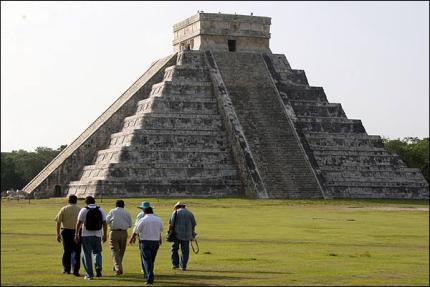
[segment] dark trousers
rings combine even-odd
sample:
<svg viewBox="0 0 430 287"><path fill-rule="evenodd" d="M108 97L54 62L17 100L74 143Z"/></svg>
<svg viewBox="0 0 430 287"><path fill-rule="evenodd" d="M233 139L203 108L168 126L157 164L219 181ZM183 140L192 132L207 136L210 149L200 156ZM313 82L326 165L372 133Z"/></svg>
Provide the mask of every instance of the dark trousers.
<svg viewBox="0 0 430 287"><path fill-rule="evenodd" d="M179 265L182 269L186 270L189 257L189 241L185 241L176 239L175 240L172 244L172 248L171 249L172 255L171 257L172 261L172 265L175 267L179 267ZM179 252L178 254L179 247L180 245L181 253L182 253L180 259L179 256Z"/></svg>
<svg viewBox="0 0 430 287"><path fill-rule="evenodd" d="M140 240L139 244L140 244L141 249L142 253L142 261L143 263L146 282L152 284L154 280L154 271L153 273L155 260L159 247L159 241L144 240Z"/></svg>
<svg viewBox="0 0 430 287"><path fill-rule="evenodd" d="M81 244L74 241L75 231L74 229L63 229L61 232L63 247L64 251L62 259L62 263L65 271L69 273L72 271L74 273L79 273L80 266L80 262Z"/></svg>

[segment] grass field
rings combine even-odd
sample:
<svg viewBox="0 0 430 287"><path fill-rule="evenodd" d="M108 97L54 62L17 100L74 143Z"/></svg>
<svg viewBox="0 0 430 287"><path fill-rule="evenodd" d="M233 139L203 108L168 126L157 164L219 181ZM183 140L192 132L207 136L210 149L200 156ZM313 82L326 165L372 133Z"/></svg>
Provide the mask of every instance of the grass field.
<svg viewBox="0 0 430 287"><path fill-rule="evenodd" d="M346 200L340 201L306 200L255 200L231 199L186 199L189 208L196 216L200 254L191 253L188 270L183 272L170 269L170 244L164 241L157 256L155 271L155 285L361 285L429 285L429 214L427 201L410 201ZM50 199L29 201L3 200L1 204L1 285L143 285L137 245L128 245L124 260L125 275L117 277L112 274L112 260L107 242L103 246L103 263L104 277L89 281L69 275L61 274L62 245L56 241L54 216L65 203L65 199ZM134 219L139 211L135 206L143 200L149 200L165 225L176 199L146 199L125 199L126 207ZM96 202L107 211L114 207L114 198ZM79 201L79 206L83 207L84 203Z"/></svg>

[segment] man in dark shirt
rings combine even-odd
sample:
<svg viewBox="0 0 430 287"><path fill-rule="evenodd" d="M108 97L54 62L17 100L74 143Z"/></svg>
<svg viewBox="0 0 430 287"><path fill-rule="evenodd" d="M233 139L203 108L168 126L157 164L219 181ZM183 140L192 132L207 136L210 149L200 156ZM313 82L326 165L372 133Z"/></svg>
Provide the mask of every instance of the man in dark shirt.
<svg viewBox="0 0 430 287"><path fill-rule="evenodd" d="M176 269L181 267L182 272L186 270L189 257L189 246L190 240L194 239L195 235L195 230L196 222L193 213L189 211L186 207L185 203L181 202L177 202L174 207L174 211L170 217L169 222L169 231L174 227L176 238L172 243L172 253L171 257L172 263L172 269ZM178 255L179 245L181 248L181 252L182 254L179 263L179 253Z"/></svg>

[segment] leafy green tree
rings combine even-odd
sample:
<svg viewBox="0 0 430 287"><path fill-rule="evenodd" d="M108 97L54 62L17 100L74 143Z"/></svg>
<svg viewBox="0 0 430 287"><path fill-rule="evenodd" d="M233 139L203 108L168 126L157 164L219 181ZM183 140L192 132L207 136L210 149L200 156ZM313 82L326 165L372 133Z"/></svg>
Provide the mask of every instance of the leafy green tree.
<svg viewBox="0 0 430 287"><path fill-rule="evenodd" d="M1 153L1 190L3 191L8 190L12 188L16 189L16 186L20 186L24 184L24 181L16 171L15 163L14 162L13 157L10 156L10 153Z"/></svg>
<svg viewBox="0 0 430 287"><path fill-rule="evenodd" d="M388 139L383 139L385 147L388 152L398 154L402 160L406 163L408 167L412 167L420 169L420 170L428 182L429 180L429 138L425 138L421 139L414 137L406 137L402 139L396 139L392 140Z"/></svg>
<svg viewBox="0 0 430 287"><path fill-rule="evenodd" d="M67 146L63 145L55 150L47 147L37 147L34 152L28 152L22 149L8 153L1 153L1 189L4 190L12 188L17 189L21 189L45 167L50 162Z"/></svg>

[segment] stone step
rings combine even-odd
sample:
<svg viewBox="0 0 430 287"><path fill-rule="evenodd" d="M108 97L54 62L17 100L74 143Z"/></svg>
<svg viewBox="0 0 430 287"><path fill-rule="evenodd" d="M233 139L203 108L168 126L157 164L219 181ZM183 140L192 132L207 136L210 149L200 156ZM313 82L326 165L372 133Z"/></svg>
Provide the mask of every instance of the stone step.
<svg viewBox="0 0 430 287"><path fill-rule="evenodd" d="M370 172L375 171L382 171L415 172L419 172L419 170L415 168L411 168L404 166L381 165L375 166L363 166L356 165L352 166L325 166L319 167L320 172L328 171L326 172L335 171L351 171L353 172L366 171Z"/></svg>
<svg viewBox="0 0 430 287"><path fill-rule="evenodd" d="M244 192L240 184L234 184L230 185L226 184L218 184L211 182L196 184L177 183L169 184L158 184L135 182L110 182L100 181L98 184L96 183L85 185L69 185L69 194L76 194L79 198L83 198L87 195L91 194L97 198L106 197L124 198L131 197L140 197L144 196L149 197L173 197L180 198L193 197L191 198L201 197L205 198L210 197L243 196Z"/></svg>
<svg viewBox="0 0 430 287"><path fill-rule="evenodd" d="M425 181L409 180L388 181L386 178L377 178L371 179L365 178L360 180L355 178L353 179L345 178L341 180L331 180L326 182L325 184L328 188L333 187L354 187L365 188L372 187L393 188L397 187L412 188L425 188L429 186Z"/></svg>
<svg viewBox="0 0 430 287"><path fill-rule="evenodd" d="M210 82L209 72L207 67L199 67L188 65L177 65L175 66L171 66L165 69L163 81L179 81L184 82L193 81L206 82Z"/></svg>
<svg viewBox="0 0 430 287"><path fill-rule="evenodd" d="M308 102L304 102L292 101L291 105L297 117L337 117L346 118L346 116L341 105L337 103L324 103Z"/></svg>
<svg viewBox="0 0 430 287"><path fill-rule="evenodd" d="M167 114L153 113L141 113L125 118L124 123L123 130L128 129L169 129L200 130L220 130L222 127L222 120L220 115L191 114L183 114L179 113L175 114L171 113Z"/></svg>
<svg viewBox="0 0 430 287"><path fill-rule="evenodd" d="M111 134L111 138L122 136L135 135L150 136L154 135L154 136L158 135L187 136L202 136L223 137L225 133L221 130L181 130L159 129L137 129L135 130L127 130Z"/></svg>
<svg viewBox="0 0 430 287"><path fill-rule="evenodd" d="M175 113L166 113L148 112L142 111L144 112L137 113L131 116L126 117L124 118L124 122L129 121L142 120L140 119L147 118L152 118L173 119L189 119L216 120L221 119L221 115L217 114L197 114Z"/></svg>
<svg viewBox="0 0 430 287"><path fill-rule="evenodd" d="M107 163L96 164L84 166L83 171L92 170L110 169L109 170L124 168L145 170L152 169L189 169L212 170L230 170L233 166L230 164L214 164L206 162L194 162L190 163L182 162L170 162L158 163L154 162L148 163L143 166L139 163L131 162Z"/></svg>
<svg viewBox="0 0 430 287"><path fill-rule="evenodd" d="M218 107L216 101L210 101L204 102L196 100L188 101L178 100L174 101L170 100L164 98L152 97L142 104L139 104L137 109L136 114L145 113L170 113L174 114L178 113L185 114L209 114L214 115L218 114Z"/></svg>
<svg viewBox="0 0 430 287"><path fill-rule="evenodd" d="M362 154L348 155L346 151L345 154L331 154L327 153L319 154L316 152L314 156L317 162L320 167L327 166L336 166L343 167L359 165L360 166L374 166L376 167L388 165L392 165L398 167L406 167L403 161L397 156L388 155L384 154L375 154L364 153Z"/></svg>
<svg viewBox="0 0 430 287"><path fill-rule="evenodd" d="M376 198L387 199L387 198L394 199L423 199L428 198L428 187L412 186L387 186L383 184L373 186L367 186L363 187L362 185L354 186L333 186L327 187L326 191L326 195L330 198L371 198L378 199Z"/></svg>
<svg viewBox="0 0 430 287"><path fill-rule="evenodd" d="M137 103L138 108L137 111L143 110L150 107L154 102L161 103L166 103L187 104L217 104L215 97L208 97L200 98L192 96L179 96L161 97L157 97L153 96L146 99L142 100Z"/></svg>
<svg viewBox="0 0 430 287"><path fill-rule="evenodd" d="M418 169L402 170L380 170L376 169L368 170L349 170L345 169L341 171L322 171L322 175L327 182L334 182L339 181L350 180L355 181L353 180L367 181L365 180L375 181L373 180L381 181L385 181L394 182L406 180L422 180L422 175Z"/></svg>
<svg viewBox="0 0 430 287"><path fill-rule="evenodd" d="M304 70L292 69L291 70L279 71L278 70L278 74L280 77L281 82L276 84L279 85L284 85L289 86L293 85L308 86L309 84Z"/></svg>
<svg viewBox="0 0 430 287"><path fill-rule="evenodd" d="M167 163L163 164L153 163L144 167L134 164L119 163L117 164L104 164L88 166L84 167L80 180L84 180L89 179L93 180L98 179L115 178L119 178L123 177L128 178L142 179L161 178L166 177L173 180L176 179L191 179L214 178L230 178L232 179L238 177L238 173L234 167L230 165L222 165L216 164L210 165L194 164L172 163Z"/></svg>
<svg viewBox="0 0 430 287"><path fill-rule="evenodd" d="M199 162L223 164L232 164L232 160L231 155L219 149L203 150L200 147L193 150L187 149L181 150L179 146L174 150L166 150L160 149L152 150L141 147L132 149L131 147L123 147L122 150L104 150L104 152L100 151L94 164L125 162L136 162L143 163L154 162L158 163L165 162L175 162L177 161L190 163L195 162Z"/></svg>
<svg viewBox="0 0 430 287"><path fill-rule="evenodd" d="M345 134L323 133L304 134L308 143L312 148L323 147L332 147L347 146L353 148L366 147L385 148L381 138L378 136L372 136L365 134Z"/></svg>
<svg viewBox="0 0 430 287"><path fill-rule="evenodd" d="M77 181L71 181L70 184L76 186L81 186L87 184L106 183L104 184L117 183L130 183L134 184L136 183L143 184L164 185L168 184L183 185L206 185L209 183L216 185L226 185L230 186L237 185L241 185L240 180L236 179L232 179L220 177L203 178L185 179L172 179L164 177L144 179L121 177L119 178L110 178L101 180L99 179L88 179Z"/></svg>
<svg viewBox="0 0 430 287"><path fill-rule="evenodd" d="M222 140L223 146L227 145L226 144L225 134L220 129L206 130L191 129L187 130L171 129L150 129L147 128L143 129L126 129L118 133L112 134L110 144L108 149L120 146L127 146L133 143L139 145L143 143L147 143L150 145L158 141L165 141L168 146L170 138L173 142L176 138L179 143L193 145L197 147L211 146L213 147L218 146L217 140Z"/></svg>
<svg viewBox="0 0 430 287"><path fill-rule="evenodd" d="M347 151L368 152L379 152L384 151L386 150L382 147L366 146L346 146L348 145L343 146L339 145L331 146L322 146L314 145L310 144L309 146L311 147L312 151L327 152L337 151L342 152Z"/></svg>
<svg viewBox="0 0 430 287"><path fill-rule="evenodd" d="M168 81L164 81L153 85L151 91L150 96L164 97L175 96L188 96L203 97L201 98L208 97L213 97L213 90L211 82L203 82L201 83L197 82L189 83L186 85L176 82Z"/></svg>
<svg viewBox="0 0 430 287"><path fill-rule="evenodd" d="M289 87L281 88L283 87L278 87L282 92L286 93L287 96L290 101L300 100L301 101L311 101L316 102L327 103L328 101L326 97L325 93L322 87L318 87L306 86L302 87L298 86L287 86Z"/></svg>
<svg viewBox="0 0 430 287"><path fill-rule="evenodd" d="M366 133L366 132L362 124L361 120L352 120L346 119L339 120L342 118L332 118L328 119L318 118L319 119L312 118L306 119L300 118L295 122L295 126L304 133L315 132L340 133L354 133L352 134Z"/></svg>
<svg viewBox="0 0 430 287"><path fill-rule="evenodd" d="M177 60L177 65L188 65L200 67L205 66L205 59L204 55L202 51L194 50L190 50L186 51L182 51L178 53Z"/></svg>

